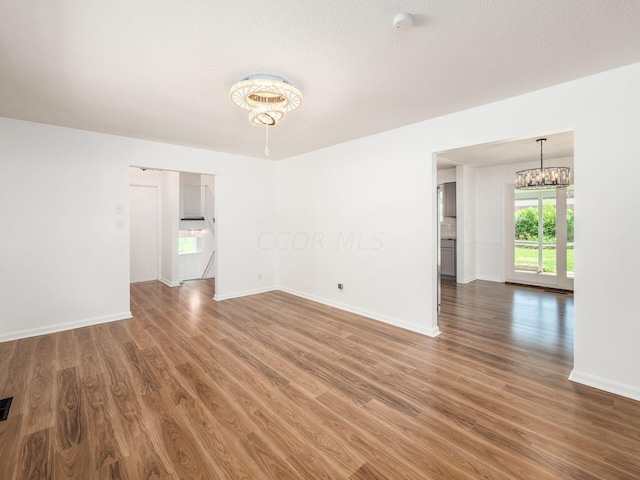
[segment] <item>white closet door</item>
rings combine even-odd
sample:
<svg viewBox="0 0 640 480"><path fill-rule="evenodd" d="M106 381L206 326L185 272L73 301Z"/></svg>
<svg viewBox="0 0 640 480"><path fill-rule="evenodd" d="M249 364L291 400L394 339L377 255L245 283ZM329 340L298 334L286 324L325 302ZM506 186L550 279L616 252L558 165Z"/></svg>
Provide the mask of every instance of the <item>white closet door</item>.
<svg viewBox="0 0 640 480"><path fill-rule="evenodd" d="M158 213L158 188L153 186L142 186L130 185L130 283L154 280L158 280L158 244L159 236Z"/></svg>

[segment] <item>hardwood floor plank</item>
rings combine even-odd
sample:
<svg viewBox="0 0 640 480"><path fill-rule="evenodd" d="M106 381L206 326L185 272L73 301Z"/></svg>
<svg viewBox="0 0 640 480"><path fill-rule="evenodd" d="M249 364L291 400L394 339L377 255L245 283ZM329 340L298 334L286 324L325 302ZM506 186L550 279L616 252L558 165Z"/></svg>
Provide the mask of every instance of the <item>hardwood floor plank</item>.
<svg viewBox="0 0 640 480"><path fill-rule="evenodd" d="M194 439L189 431L182 423L181 418L170 403L163 398L161 392L155 391L141 396L148 412L153 412L151 422L156 431L161 432L164 448L167 452L173 467L180 479L197 480L206 480L219 477L220 472L214 467L205 451L200 446L198 441Z"/></svg>
<svg viewBox="0 0 640 480"><path fill-rule="evenodd" d="M131 320L130 318L129 328L132 337L137 346L141 351L155 346L155 341L147 330L150 324L144 317L142 311L139 315L135 315Z"/></svg>
<svg viewBox="0 0 640 480"><path fill-rule="evenodd" d="M355 472L349 477L349 480L387 480L384 476L368 463L365 463Z"/></svg>
<svg viewBox="0 0 640 480"><path fill-rule="evenodd" d="M264 478L269 478L275 480L296 480L300 478L299 474L294 471L289 464L275 454L269 447L267 443L254 433L250 433L243 438L241 442L248 456L262 468Z"/></svg>
<svg viewBox="0 0 640 480"><path fill-rule="evenodd" d="M75 330L68 330L55 334L57 341L57 369L60 370L79 366L80 359L79 358L79 354L78 343Z"/></svg>
<svg viewBox="0 0 640 480"><path fill-rule="evenodd" d="M120 344L128 362L128 365L133 373L134 382L136 385L136 390L140 396L156 391L161 387L153 371L147 363L145 358L133 341L128 341Z"/></svg>
<svg viewBox="0 0 640 480"><path fill-rule="evenodd" d="M84 377L83 382L83 397L87 406L88 417L87 428L91 433L92 438L91 442L93 463L96 470L120 460L128 453L121 446L124 440L118 441L114 430L113 417L109 404L109 400L105 388L105 380L101 375ZM124 439L124 434L119 437Z"/></svg>
<svg viewBox="0 0 640 480"><path fill-rule="evenodd" d="M98 470L98 474L96 478L99 480L128 480L136 477L130 477L127 472L125 461L121 460L109 464L102 467Z"/></svg>
<svg viewBox="0 0 640 480"><path fill-rule="evenodd" d="M53 399L54 377L53 370L55 358L56 342L56 337L53 335L44 335L37 338L33 358L31 362L31 371L29 380L28 399L28 413L25 433L31 433L50 428L55 426L55 416L53 413Z"/></svg>
<svg viewBox="0 0 640 480"><path fill-rule="evenodd" d="M17 470L16 476L16 480L48 480L52 479L53 463L53 449L51 437L51 429L45 429L29 434L23 437L20 459Z"/></svg>
<svg viewBox="0 0 640 480"><path fill-rule="evenodd" d="M80 388L80 384L75 367L65 369L57 373L57 388L58 392L57 405L57 417L56 426L58 445L57 451L63 451L80 444L85 438L87 434L86 429L86 423L84 413L82 406L82 396Z"/></svg>
<svg viewBox="0 0 640 480"><path fill-rule="evenodd" d="M192 400L194 392L190 392L186 386L178 380L169 366L167 361L157 347L151 347L142 351L147 363L154 371L162 387L168 390L174 405L178 405L183 402L188 402Z"/></svg>
<svg viewBox="0 0 640 480"><path fill-rule="evenodd" d="M236 407L228 396L219 388L212 387L207 379L206 375L197 371L192 365L187 363L176 367L182 376L193 385L200 400L222 426L240 435L245 435L253 431L249 424L239 412L239 408Z"/></svg>
<svg viewBox="0 0 640 480"><path fill-rule="evenodd" d="M22 435L23 414L16 415L12 414L5 422L0 422L0 479L12 479L18 463L18 459L20 443Z"/></svg>
<svg viewBox="0 0 640 480"><path fill-rule="evenodd" d="M220 343L228 350L242 361L249 365L260 374L275 387L281 387L288 384L290 381L259 360L228 338L224 338Z"/></svg>
<svg viewBox="0 0 640 480"><path fill-rule="evenodd" d="M300 478L315 480L343 479L345 476L340 474L326 462L322 456L315 452L306 451L294 454L288 457L287 461L298 473Z"/></svg>
<svg viewBox="0 0 640 480"><path fill-rule="evenodd" d="M0 343L0 398L5 398L14 394L8 394L2 389L9 388L8 381L12 361L15 355L16 346L22 342L15 341L5 342Z"/></svg>
<svg viewBox="0 0 640 480"><path fill-rule="evenodd" d="M54 463L54 474L53 478L57 480L86 480L97 477L92 465L90 449L88 443L81 443L73 446L65 450L59 451L55 454Z"/></svg>
<svg viewBox="0 0 640 480"><path fill-rule="evenodd" d="M34 422L28 417L30 396L29 389L29 375L34 358L33 354L38 337L33 337L17 341L5 377L4 382L0 387L0 392L2 392L2 398L13 397L11 409L11 415L25 414L25 429L28 424Z"/></svg>

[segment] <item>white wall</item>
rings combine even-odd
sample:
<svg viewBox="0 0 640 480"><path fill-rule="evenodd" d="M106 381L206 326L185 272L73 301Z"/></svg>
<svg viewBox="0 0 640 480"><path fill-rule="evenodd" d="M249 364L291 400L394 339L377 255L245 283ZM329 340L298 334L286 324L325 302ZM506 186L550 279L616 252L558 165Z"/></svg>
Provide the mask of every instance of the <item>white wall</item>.
<svg viewBox="0 0 640 480"><path fill-rule="evenodd" d="M611 214L611 205L635 205L635 180L640 174L640 155L636 138L640 123L640 63L620 69L343 144L278 162L278 197L279 227L282 232L317 232L330 240L342 231L383 232L383 248L350 252L328 247L298 249L281 244L279 282L283 289L356 311L426 333L437 333L437 319L434 299L436 245L435 238L434 179L433 152L502 140L534 137L539 134L575 130L576 208L575 353L574 380L640 399L640 349L637 344L640 334L635 297L640 258L628 255L628 249L608 249L611 234L625 217ZM625 238L637 238L640 233L638 222L627 222ZM334 285L340 280L346 284L342 293ZM612 185L603 197L603 183ZM613 169L611 158L619 164Z"/></svg>
<svg viewBox="0 0 640 480"><path fill-rule="evenodd" d="M430 214L435 205L435 172L431 157L432 151L417 143L411 129L400 129L278 162L279 184L278 195L279 230L283 236L274 244L265 240L265 246L279 252L279 284L284 290L431 335L437 334L437 325L430 312L433 300L430 295L435 286L435 276L429 267L435 255L435 217ZM338 290L337 283L344 283L344 291Z"/></svg>
<svg viewBox="0 0 640 480"><path fill-rule="evenodd" d="M275 224L276 172L275 162L15 120L0 117L0 223L3 227L0 242L0 341L129 317L129 165L145 166L168 170L185 170L217 175L218 248L219 260L216 298L220 299L271 289L275 286L276 252L259 248L257 240L261 232L271 230ZM124 230L117 230L115 206L125 205Z"/></svg>
<svg viewBox="0 0 640 480"><path fill-rule="evenodd" d="M456 167L452 168L437 170L437 183L440 184L448 183L452 182L456 182Z"/></svg>
<svg viewBox="0 0 640 480"><path fill-rule="evenodd" d="M477 168L475 172L476 200L476 257L477 279L501 282L505 282L506 262L505 239L506 235L505 214L505 188L507 184L513 184L516 171L529 168L539 168L539 160L530 162L495 166L491 167ZM572 173L575 173L573 157L566 157L553 159L545 159L545 166L562 166L571 167Z"/></svg>
<svg viewBox="0 0 640 480"><path fill-rule="evenodd" d="M466 165L456 166L456 193L457 217L456 222L457 240L456 244L457 254L457 266L456 279L458 283L467 283L476 280L476 188L475 169Z"/></svg>
<svg viewBox="0 0 640 480"><path fill-rule="evenodd" d="M160 281L171 287L175 287L180 285L179 265L178 256L178 239L180 212L180 173L173 171L161 171L161 270Z"/></svg>
<svg viewBox="0 0 640 480"><path fill-rule="evenodd" d="M210 232L211 226L209 223L205 223L205 227L207 231L203 233L202 237L203 253L201 257L200 273L205 272L211 256L215 251L216 245L215 232L216 228L215 219L215 176L209 175L201 175L201 184L208 186L213 196L213 212L210 212L214 219L213 228L213 232ZM206 278L215 278L215 273L217 268L216 261L216 255L214 254L211 264L206 272Z"/></svg>

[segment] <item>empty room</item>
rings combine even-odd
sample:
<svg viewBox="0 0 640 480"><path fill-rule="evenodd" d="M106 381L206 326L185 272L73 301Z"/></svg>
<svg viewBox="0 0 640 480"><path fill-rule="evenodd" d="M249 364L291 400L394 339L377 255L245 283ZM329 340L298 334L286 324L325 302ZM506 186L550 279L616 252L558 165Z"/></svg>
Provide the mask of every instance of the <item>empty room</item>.
<svg viewBox="0 0 640 480"><path fill-rule="evenodd" d="M640 176L640 34L640 3L633 1L371 1L102 2L1 0L0 31L0 480L331 479L640 479L640 360L635 241L640 232L633 179Z"/></svg>

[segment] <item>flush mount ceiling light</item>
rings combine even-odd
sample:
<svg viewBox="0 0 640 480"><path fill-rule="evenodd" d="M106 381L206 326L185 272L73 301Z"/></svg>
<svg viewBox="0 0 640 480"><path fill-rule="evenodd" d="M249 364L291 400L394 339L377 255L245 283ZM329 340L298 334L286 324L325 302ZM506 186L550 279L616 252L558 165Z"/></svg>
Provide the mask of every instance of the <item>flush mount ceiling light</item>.
<svg viewBox="0 0 640 480"><path fill-rule="evenodd" d="M242 108L249 110L249 121L253 125L266 127L266 138L265 155L269 155L268 138L268 128L276 125L285 118L286 114L300 107L302 103L302 94L288 81L280 76L265 74L256 74L245 77L230 89L230 96L233 102Z"/></svg>
<svg viewBox="0 0 640 480"><path fill-rule="evenodd" d="M542 138L536 140L540 145L540 168L521 170L516 173L515 189L536 189L564 187L570 185L570 168L564 167L543 167L543 143L548 139Z"/></svg>

